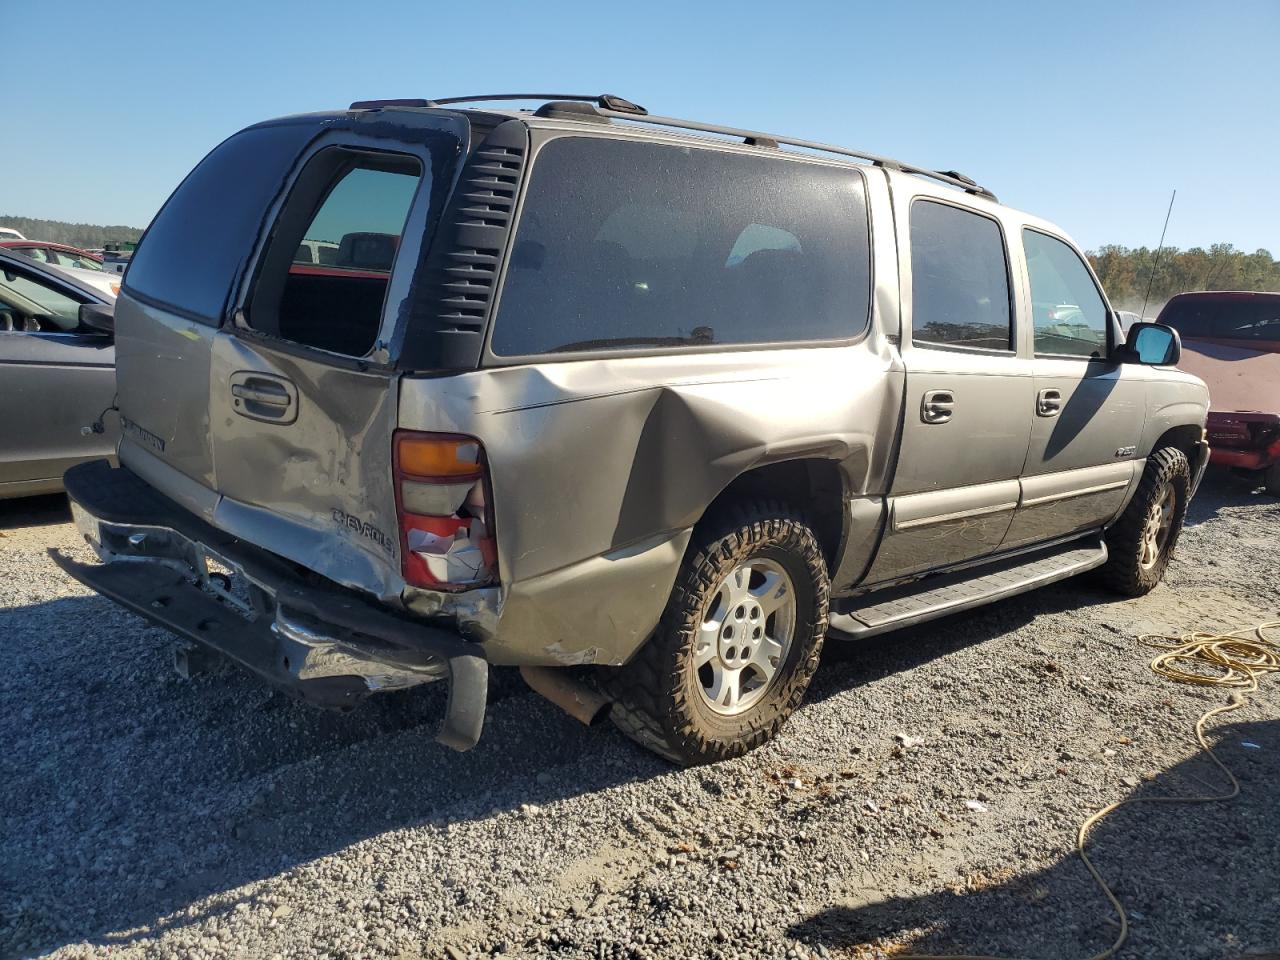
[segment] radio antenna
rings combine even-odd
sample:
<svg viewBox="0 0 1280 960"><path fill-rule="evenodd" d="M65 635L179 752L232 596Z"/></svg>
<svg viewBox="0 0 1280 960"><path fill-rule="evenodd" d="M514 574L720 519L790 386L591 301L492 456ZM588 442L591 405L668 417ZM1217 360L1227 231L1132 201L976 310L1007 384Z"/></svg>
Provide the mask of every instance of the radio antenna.
<svg viewBox="0 0 1280 960"><path fill-rule="evenodd" d="M1176 198L1176 188L1172 193L1160 239L1159 245L1155 255L1143 306L1139 318L1145 320L1147 307L1154 279L1155 273L1159 263L1164 244L1165 237L1173 205Z"/></svg>

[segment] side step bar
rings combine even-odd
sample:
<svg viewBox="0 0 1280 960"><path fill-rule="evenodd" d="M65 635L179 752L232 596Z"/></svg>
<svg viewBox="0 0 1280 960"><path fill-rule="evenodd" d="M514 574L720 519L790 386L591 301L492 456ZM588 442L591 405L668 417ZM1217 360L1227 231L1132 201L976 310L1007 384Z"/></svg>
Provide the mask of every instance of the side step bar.
<svg viewBox="0 0 1280 960"><path fill-rule="evenodd" d="M1075 541L952 573L930 577L916 583L846 600L839 611L829 615L830 631L838 636L863 638L941 617L1041 587L1103 565L1108 557L1105 542L1100 538Z"/></svg>

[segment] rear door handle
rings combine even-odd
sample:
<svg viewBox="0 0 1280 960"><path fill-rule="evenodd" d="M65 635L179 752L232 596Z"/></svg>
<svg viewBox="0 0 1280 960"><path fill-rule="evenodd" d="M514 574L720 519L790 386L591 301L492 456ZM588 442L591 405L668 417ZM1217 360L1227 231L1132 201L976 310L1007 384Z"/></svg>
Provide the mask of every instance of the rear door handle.
<svg viewBox="0 0 1280 960"><path fill-rule="evenodd" d="M1054 417L1060 413L1062 404L1061 392L1056 389L1043 389L1038 392L1036 408L1038 417Z"/></svg>
<svg viewBox="0 0 1280 960"><path fill-rule="evenodd" d="M284 377L250 371L238 371L230 377L230 391L235 412L250 419L281 424L290 424L296 420L298 412L298 394L296 386Z"/></svg>
<svg viewBox="0 0 1280 960"><path fill-rule="evenodd" d="M944 423L950 420L953 414L955 401L953 391L941 389L927 391L922 398L920 415L923 422L930 424Z"/></svg>
<svg viewBox="0 0 1280 960"><path fill-rule="evenodd" d="M269 406L288 407L290 399L286 391L274 385L270 387L242 384L234 384L232 388L232 395L240 399Z"/></svg>

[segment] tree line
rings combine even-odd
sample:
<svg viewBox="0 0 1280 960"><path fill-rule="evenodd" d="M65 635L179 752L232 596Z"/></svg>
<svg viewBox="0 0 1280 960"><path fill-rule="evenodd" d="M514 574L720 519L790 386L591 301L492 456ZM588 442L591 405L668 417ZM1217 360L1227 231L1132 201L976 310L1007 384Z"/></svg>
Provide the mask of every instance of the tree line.
<svg viewBox="0 0 1280 960"><path fill-rule="evenodd" d="M1207 248L1195 247L1184 250L1168 247L1161 251L1157 262L1156 251L1145 247L1131 249L1116 245L1103 246L1087 254L1113 305L1118 309L1141 311L1150 285L1150 294L1145 316L1152 317L1162 304L1175 294L1195 290L1280 291L1280 263L1265 249L1247 253L1228 243L1218 243Z"/></svg>
<svg viewBox="0 0 1280 960"><path fill-rule="evenodd" d="M141 228L118 225L107 226L14 216L0 216L0 226L16 229L27 238L67 244L82 248L102 248L106 242L136 241L142 234Z"/></svg>

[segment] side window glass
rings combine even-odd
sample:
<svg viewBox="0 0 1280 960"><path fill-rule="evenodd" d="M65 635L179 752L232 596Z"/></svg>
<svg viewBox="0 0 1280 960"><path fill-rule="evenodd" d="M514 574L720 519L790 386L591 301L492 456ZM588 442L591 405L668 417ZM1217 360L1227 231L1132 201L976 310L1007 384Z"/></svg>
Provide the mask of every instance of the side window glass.
<svg viewBox="0 0 1280 960"><path fill-rule="evenodd" d="M838 340L858 336L867 326L870 299L869 238L865 196L860 174L844 167L654 143L570 137L553 140L539 151L523 205L491 339L492 353L507 357L587 351Z"/></svg>
<svg viewBox="0 0 1280 960"><path fill-rule="evenodd" d="M0 271L0 329L6 332L25 331L50 331L73 332L79 327L79 307L84 300L79 300L52 287L44 282L15 272Z"/></svg>
<svg viewBox="0 0 1280 960"><path fill-rule="evenodd" d="M1108 352L1108 322L1106 306L1087 269L1075 251L1062 241L1034 230L1023 229L1023 240L1030 282L1035 348L1037 354L1065 355L1086 358L1103 358Z"/></svg>
<svg viewBox="0 0 1280 960"><path fill-rule="evenodd" d="M28 247L26 248L17 248L19 252L39 262L46 263L50 262L50 256L46 250L38 247Z"/></svg>
<svg viewBox="0 0 1280 960"><path fill-rule="evenodd" d="M251 327L294 342L352 356L364 356L373 347L381 322L388 283L410 208L422 178L421 164L413 157L336 147L317 152L300 174L277 225L270 249L266 253L247 313Z"/></svg>
<svg viewBox="0 0 1280 960"><path fill-rule="evenodd" d="M948 205L924 200L912 204L910 220L912 285L912 338L914 343L981 349L1011 350L1013 341L1007 260L1001 230L993 219Z"/></svg>

